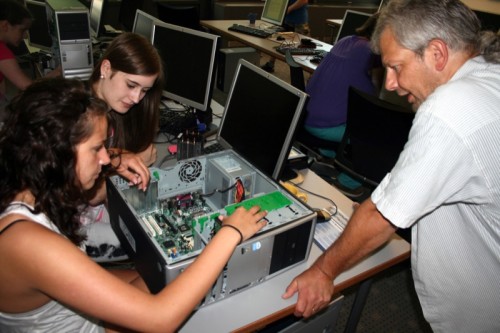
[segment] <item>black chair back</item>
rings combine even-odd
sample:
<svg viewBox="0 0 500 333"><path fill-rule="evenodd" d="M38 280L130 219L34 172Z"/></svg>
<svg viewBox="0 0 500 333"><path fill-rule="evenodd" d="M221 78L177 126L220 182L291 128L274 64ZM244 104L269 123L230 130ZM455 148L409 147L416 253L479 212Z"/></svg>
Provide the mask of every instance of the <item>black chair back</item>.
<svg viewBox="0 0 500 333"><path fill-rule="evenodd" d="M287 50L285 54L286 63L289 65L291 82L291 85L298 89L302 90L300 91L305 91L305 82L303 70L301 66L294 59L291 53Z"/></svg>
<svg viewBox="0 0 500 333"><path fill-rule="evenodd" d="M373 187L377 185L394 166L408 139L408 135L415 115L411 110L402 107L385 101L350 87L348 97L348 109L345 135L340 144L334 163L342 170L359 180Z"/></svg>
<svg viewBox="0 0 500 333"><path fill-rule="evenodd" d="M304 111L300 124L297 128L295 139L300 145L318 154L319 154L318 149L337 150L338 146L337 142L325 140L320 138L316 137L308 132L304 127L304 123L306 115ZM305 82L304 73L302 67L294 59L292 55L289 51L286 51L285 56L286 63L289 65L290 71L290 80L291 85L300 90L305 92ZM307 104L305 104L304 109L305 111L307 108Z"/></svg>
<svg viewBox="0 0 500 333"><path fill-rule="evenodd" d="M198 8L195 6L179 6L169 5L163 2L157 2L158 18L164 22L184 27L196 30L201 30L200 21L200 16Z"/></svg>

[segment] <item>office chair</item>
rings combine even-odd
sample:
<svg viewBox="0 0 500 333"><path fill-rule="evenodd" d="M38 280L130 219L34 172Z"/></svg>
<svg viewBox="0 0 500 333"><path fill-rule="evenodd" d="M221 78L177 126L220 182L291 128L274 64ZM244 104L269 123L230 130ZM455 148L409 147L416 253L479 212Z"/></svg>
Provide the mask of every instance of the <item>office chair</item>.
<svg viewBox="0 0 500 333"><path fill-rule="evenodd" d="M201 30L200 20L200 16L197 7L193 6L175 6L167 4L163 2L158 2L157 5L158 17L161 21L172 24L196 30Z"/></svg>
<svg viewBox="0 0 500 333"><path fill-rule="evenodd" d="M292 55L288 49L285 54L286 63L287 63L290 69L290 71L291 85L302 91L305 91L305 82L303 70L301 66L294 59Z"/></svg>
<svg viewBox="0 0 500 333"><path fill-rule="evenodd" d="M325 140L317 137L308 132L304 127L305 113L303 113L302 120L297 128L297 132L295 135L295 141L297 141L299 145L314 153L318 159L322 158L319 152L319 149L323 149L336 151L338 147L338 143L333 141ZM289 65L290 71L291 85L300 90L305 92L305 81L302 67L296 62L290 52L287 50L285 54L286 63ZM307 110L307 104L305 104L304 109Z"/></svg>
<svg viewBox="0 0 500 333"><path fill-rule="evenodd" d="M411 110L388 102L360 91L350 86L348 94L348 109L345 133L340 143L334 162L335 167L361 183L366 190L364 194L350 198L356 201L361 201L366 198L392 168L395 164L408 139L408 135L415 115ZM347 191L346 195L350 196Z"/></svg>

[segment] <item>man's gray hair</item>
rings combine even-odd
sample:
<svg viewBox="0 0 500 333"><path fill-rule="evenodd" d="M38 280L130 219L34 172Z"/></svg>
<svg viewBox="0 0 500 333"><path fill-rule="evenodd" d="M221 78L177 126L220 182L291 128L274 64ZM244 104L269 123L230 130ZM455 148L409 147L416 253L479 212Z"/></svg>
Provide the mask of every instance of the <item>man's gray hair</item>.
<svg viewBox="0 0 500 333"><path fill-rule="evenodd" d="M487 60L493 62L500 62L500 43L498 33L490 31L481 32L481 24L474 12L459 0L391 0L382 10L371 40L373 52L380 53L380 35L386 29L390 29L394 35L397 43L421 56L430 41L436 39L443 40L452 51L467 52L473 55L480 53L484 55Z"/></svg>

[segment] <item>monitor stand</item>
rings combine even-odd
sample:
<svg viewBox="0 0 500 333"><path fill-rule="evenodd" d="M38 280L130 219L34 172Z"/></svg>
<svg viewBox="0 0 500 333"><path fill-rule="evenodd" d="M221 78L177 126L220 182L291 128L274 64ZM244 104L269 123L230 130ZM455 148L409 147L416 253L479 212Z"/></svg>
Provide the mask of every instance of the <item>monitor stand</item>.
<svg viewBox="0 0 500 333"><path fill-rule="evenodd" d="M298 177L300 175L290 167L289 166L285 166L283 170L279 180L280 180L284 182L292 180Z"/></svg>
<svg viewBox="0 0 500 333"><path fill-rule="evenodd" d="M218 130L218 126L214 124L213 123L213 112L211 107L210 105L206 111L195 110L196 118L198 119L199 123L201 123L205 124L205 130L201 132L203 136L206 137L216 134Z"/></svg>
<svg viewBox="0 0 500 333"><path fill-rule="evenodd" d="M206 138L216 134L218 130L218 126L212 123L213 124L209 124L211 125L206 126L206 130L202 133L203 137L205 137Z"/></svg>

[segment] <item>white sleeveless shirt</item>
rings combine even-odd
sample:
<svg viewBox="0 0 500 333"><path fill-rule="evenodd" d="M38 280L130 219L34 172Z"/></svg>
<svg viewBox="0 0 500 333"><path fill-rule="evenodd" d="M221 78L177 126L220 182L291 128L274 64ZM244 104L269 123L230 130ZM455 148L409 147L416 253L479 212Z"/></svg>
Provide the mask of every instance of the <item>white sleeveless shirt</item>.
<svg viewBox="0 0 500 333"><path fill-rule="evenodd" d="M100 333L104 332L104 328L99 325L97 319L88 318L68 308L56 301L50 301L50 302L34 310L28 312L11 314L9 313L0 312L0 332L5 333L38 333L67 332L90 333ZM0 218L10 214L21 214L34 221L59 234L61 233L56 226L43 214L34 214L29 210L33 208L21 202L13 202L0 216ZM8 237L8 234L4 235L0 235L0 237Z"/></svg>

